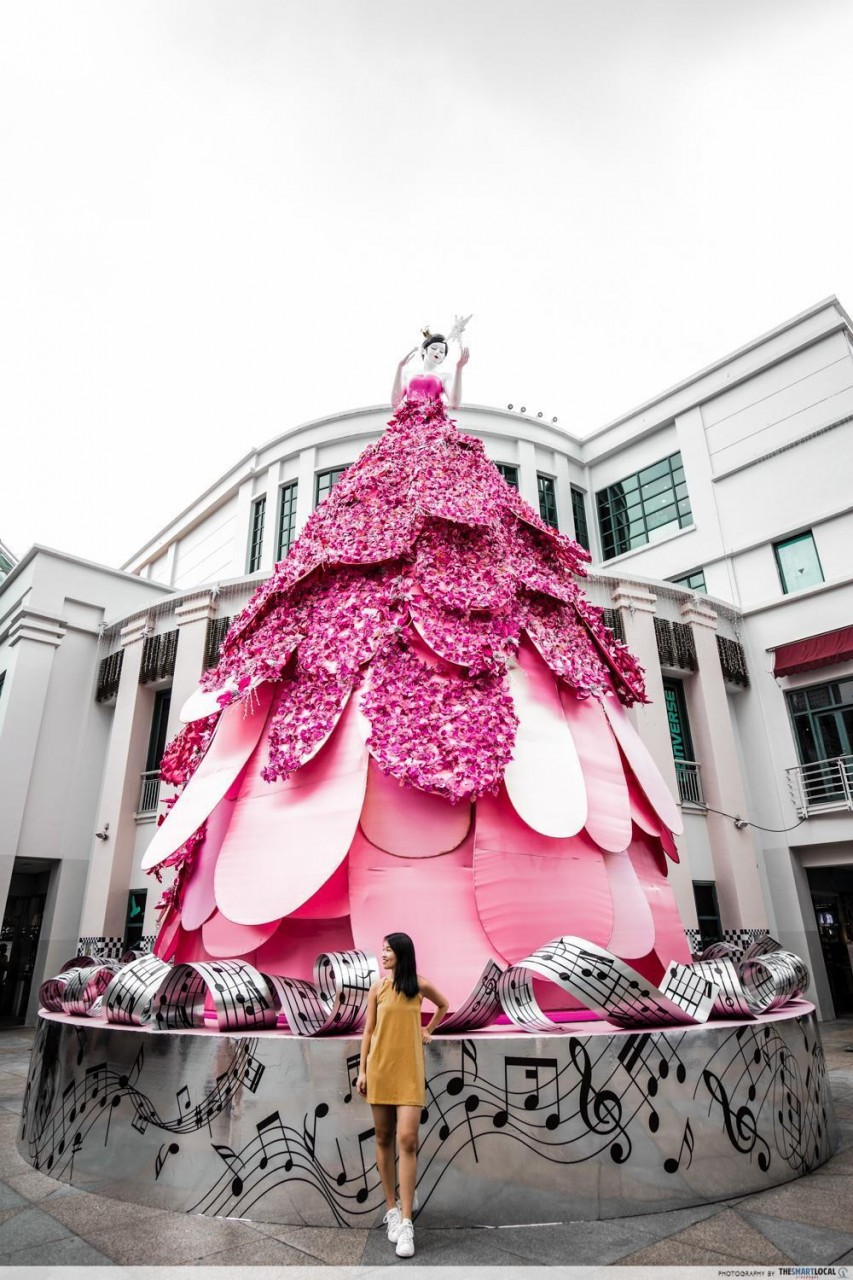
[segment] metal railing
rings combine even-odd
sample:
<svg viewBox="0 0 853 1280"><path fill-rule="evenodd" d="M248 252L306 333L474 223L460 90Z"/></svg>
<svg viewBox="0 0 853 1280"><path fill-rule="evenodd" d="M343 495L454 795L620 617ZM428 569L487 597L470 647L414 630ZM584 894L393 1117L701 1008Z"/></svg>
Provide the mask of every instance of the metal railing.
<svg viewBox="0 0 853 1280"><path fill-rule="evenodd" d="M680 800L682 804L703 807L705 804L700 775L700 766L697 762L677 759L675 765Z"/></svg>
<svg viewBox="0 0 853 1280"><path fill-rule="evenodd" d="M853 811L853 755L846 755L791 768L786 771L789 788L793 802L800 817L807 817L813 814L845 810Z"/></svg>
<svg viewBox="0 0 853 1280"><path fill-rule="evenodd" d="M141 773L140 792L137 811L137 816L151 815L156 813L158 809L160 788L159 769Z"/></svg>

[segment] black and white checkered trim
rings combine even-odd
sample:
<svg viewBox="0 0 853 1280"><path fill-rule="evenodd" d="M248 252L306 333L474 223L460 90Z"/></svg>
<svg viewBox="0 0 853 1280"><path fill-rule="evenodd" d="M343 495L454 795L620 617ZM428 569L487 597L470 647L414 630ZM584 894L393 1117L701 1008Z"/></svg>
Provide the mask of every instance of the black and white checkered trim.
<svg viewBox="0 0 853 1280"><path fill-rule="evenodd" d="M77 956L90 956L97 959L120 959L124 949L124 938L111 936L83 936L78 939Z"/></svg>

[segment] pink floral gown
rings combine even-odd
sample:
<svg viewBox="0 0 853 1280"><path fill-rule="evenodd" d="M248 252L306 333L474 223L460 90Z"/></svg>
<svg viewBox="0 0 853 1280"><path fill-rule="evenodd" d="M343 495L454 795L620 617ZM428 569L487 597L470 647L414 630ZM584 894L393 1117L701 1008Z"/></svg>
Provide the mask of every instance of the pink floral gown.
<svg viewBox="0 0 853 1280"><path fill-rule="evenodd" d="M155 951L166 959L245 958L267 973L309 978L318 953L357 947L377 953L384 935L401 929L414 937L420 966L458 1008L490 958L505 966L562 934L578 935L615 952L655 982L669 960L690 958L667 875L666 854L677 859L671 832L680 829L678 810L623 708L644 699L642 669L606 627L577 584L589 555L569 538L547 526L485 456L482 442L460 433L446 415L438 378L413 378L382 439L366 448L311 517L300 539L229 628L217 667L206 675L186 714L197 715L167 748L161 775L181 792L145 856L146 867L176 866ZM570 1006L570 999L556 990L549 1007Z"/></svg>

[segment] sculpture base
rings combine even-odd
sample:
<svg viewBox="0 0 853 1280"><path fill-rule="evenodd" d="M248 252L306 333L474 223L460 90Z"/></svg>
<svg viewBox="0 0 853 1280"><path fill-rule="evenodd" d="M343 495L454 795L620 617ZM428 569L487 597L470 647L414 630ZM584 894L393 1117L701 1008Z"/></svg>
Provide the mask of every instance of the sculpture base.
<svg viewBox="0 0 853 1280"><path fill-rule="evenodd" d="M419 1216L424 1225L494 1225L606 1218L667 1210L750 1193L795 1179L828 1159L838 1141L814 1006L797 1000L780 1013L749 1022L717 1022L645 1033L619 1031L603 1021L563 1025L561 1035L534 1036L499 1027L463 1036L437 1037L427 1048L427 1104L422 1117L418 1171ZM18 1147L32 1167L81 1189L173 1211L317 1226L370 1226L385 1209L376 1167L370 1107L354 1092L360 1037L304 1039L280 1032L222 1034L214 1030L159 1032L42 1012L34 1045Z"/></svg>

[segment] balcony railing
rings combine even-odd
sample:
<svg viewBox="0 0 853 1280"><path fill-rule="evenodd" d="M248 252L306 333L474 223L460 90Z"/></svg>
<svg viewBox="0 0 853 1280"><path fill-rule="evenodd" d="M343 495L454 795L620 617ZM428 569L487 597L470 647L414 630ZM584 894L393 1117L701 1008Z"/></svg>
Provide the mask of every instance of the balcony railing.
<svg viewBox="0 0 853 1280"><path fill-rule="evenodd" d="M793 802L800 817L807 817L813 814L845 810L853 811L853 754L787 769L788 783Z"/></svg>
<svg viewBox="0 0 853 1280"><path fill-rule="evenodd" d="M682 804L700 807L705 805L700 773L700 766L697 762L682 760L675 760L676 773L680 800Z"/></svg>
<svg viewBox="0 0 853 1280"><path fill-rule="evenodd" d="M136 817L154 815L158 811L160 784L159 770L141 773L140 793Z"/></svg>

